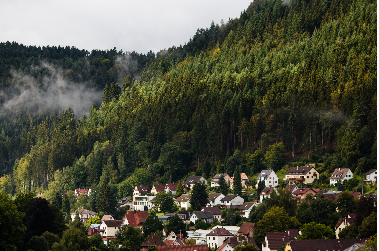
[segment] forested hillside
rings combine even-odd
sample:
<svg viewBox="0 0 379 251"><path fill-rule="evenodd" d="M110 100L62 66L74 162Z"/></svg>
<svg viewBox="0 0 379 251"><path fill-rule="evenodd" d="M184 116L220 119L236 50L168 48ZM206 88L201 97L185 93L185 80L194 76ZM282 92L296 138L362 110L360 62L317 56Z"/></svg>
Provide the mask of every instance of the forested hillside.
<svg viewBox="0 0 379 251"><path fill-rule="evenodd" d="M125 53L114 50L88 52L74 48L45 47L41 48L27 47L13 43L0 43L2 89L7 91L18 78L10 70L32 75L43 82L45 67L31 67L42 60L61 68L63 78L74 83L87 82L95 88L104 88L103 103L92 106L90 113L83 116L74 113L72 108L60 113L55 112L35 114L28 109L6 112L1 118L0 153L2 177L0 181L0 188L10 194L21 192L47 190L53 194L58 191L99 185L102 180L118 186L120 196L128 195L131 185L180 181L191 171L209 178L219 171L225 171L232 175L236 167L251 175L265 168L272 168L276 171L289 162L309 163L324 162L323 171L327 173L339 167L348 167L360 174L376 167L377 73L377 15L376 0L329 0L291 1L288 5L279 0L255 0L238 18L221 25L213 25L208 29L200 29L186 45L170 48L156 56L152 54ZM127 56L137 62L133 71L125 71L117 61Z"/></svg>

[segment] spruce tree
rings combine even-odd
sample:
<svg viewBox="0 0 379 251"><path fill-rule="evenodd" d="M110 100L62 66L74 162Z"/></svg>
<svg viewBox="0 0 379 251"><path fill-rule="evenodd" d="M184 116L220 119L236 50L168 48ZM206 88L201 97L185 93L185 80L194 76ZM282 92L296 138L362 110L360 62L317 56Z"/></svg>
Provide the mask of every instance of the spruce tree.
<svg viewBox="0 0 379 251"><path fill-rule="evenodd" d="M240 176L239 166L238 168L237 166L234 172L233 185L234 194L237 195L241 195L242 193L241 174Z"/></svg>
<svg viewBox="0 0 379 251"><path fill-rule="evenodd" d="M175 193L176 197L180 197L184 192L184 190L182 185L179 181L179 185L178 183L176 190L176 195Z"/></svg>
<svg viewBox="0 0 379 251"><path fill-rule="evenodd" d="M228 193L228 185L226 183L224 176L226 174L221 174L221 176L218 183L219 185L219 189L218 187L219 192L220 192L224 195L226 196Z"/></svg>
<svg viewBox="0 0 379 251"><path fill-rule="evenodd" d="M159 231L163 230L163 226L161 221L159 220L157 215L156 215L155 211L151 211L143 224L142 228L143 230L144 238L146 238L152 233L154 233L159 230Z"/></svg>
<svg viewBox="0 0 379 251"><path fill-rule="evenodd" d="M208 201L208 196L206 192L206 187L203 183L199 182L196 182L194 186L192 191L192 195L190 201L191 206L194 211L200 211L201 208L206 206L206 205Z"/></svg>

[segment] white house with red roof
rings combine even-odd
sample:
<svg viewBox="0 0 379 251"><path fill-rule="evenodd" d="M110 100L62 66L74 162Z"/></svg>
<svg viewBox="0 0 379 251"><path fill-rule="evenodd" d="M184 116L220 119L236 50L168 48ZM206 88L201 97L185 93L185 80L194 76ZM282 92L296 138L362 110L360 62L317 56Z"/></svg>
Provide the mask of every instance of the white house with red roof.
<svg viewBox="0 0 379 251"><path fill-rule="evenodd" d="M365 183L370 183L375 184L377 180L377 170L375 169L370 170L369 172L365 173L366 176Z"/></svg>
<svg viewBox="0 0 379 251"><path fill-rule="evenodd" d="M92 190L92 188L86 189L82 189L78 188L80 189L75 189L75 194L77 198L80 194L84 194L87 198L89 196Z"/></svg>
<svg viewBox="0 0 379 251"><path fill-rule="evenodd" d="M102 222L99 228L100 228L100 234L102 237L105 244L106 244L107 241L111 239L114 239L115 237L116 232L121 228L122 224L122 220L107 220Z"/></svg>
<svg viewBox="0 0 379 251"><path fill-rule="evenodd" d="M206 235L206 242L209 248L213 248L220 247L227 238L231 237L235 236L234 235L224 228L216 228Z"/></svg>
<svg viewBox="0 0 379 251"><path fill-rule="evenodd" d="M171 194L176 194L176 190L179 183L167 183L165 186L164 191L167 193L171 192Z"/></svg>
<svg viewBox="0 0 379 251"><path fill-rule="evenodd" d="M154 184L152 187L152 188L150 193L154 195L155 195L160 192L165 192L164 189L165 189L165 185L163 184Z"/></svg>
<svg viewBox="0 0 379 251"><path fill-rule="evenodd" d="M270 195L273 190L276 190L276 188L272 187L265 187L261 192L259 195L260 195L260 202L261 202L265 199L270 198Z"/></svg>
<svg viewBox="0 0 379 251"><path fill-rule="evenodd" d="M351 170L348 168L336 168L333 173L331 177L330 178L330 185L336 185L339 180L342 183L346 180L352 179L353 178L353 174Z"/></svg>

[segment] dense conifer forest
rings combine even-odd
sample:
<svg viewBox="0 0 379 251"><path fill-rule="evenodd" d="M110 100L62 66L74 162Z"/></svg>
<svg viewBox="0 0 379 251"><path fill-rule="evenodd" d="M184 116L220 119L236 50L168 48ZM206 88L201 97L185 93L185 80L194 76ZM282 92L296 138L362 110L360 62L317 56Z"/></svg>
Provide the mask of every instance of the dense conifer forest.
<svg viewBox="0 0 379 251"><path fill-rule="evenodd" d="M22 192L43 192L50 200L57 191L100 186L101 182L109 182L120 198L130 194L133 185L183 181L191 172L209 178L218 172L227 172L231 177L237 167L250 176L268 168L278 171L286 164L323 163L319 170L327 178L336 167L347 167L357 174L362 174L377 166L377 99L377 2L370 0L293 0L287 4L279 0L268 1L256 0L235 19L199 30L186 45L165 49L156 55L152 52L145 54L119 51L115 48L107 51L94 50L90 52L73 47L47 46L43 47L27 46L13 42L0 42L0 102L2 106L0 117L0 189L12 195ZM64 111L26 102L14 108L9 102L10 96L17 97L23 90L20 86L27 88L26 77L33 78L36 85L49 90L50 80L61 80L72 85L83 85L101 94L100 99L89 106L86 114L77 114L71 108Z"/></svg>

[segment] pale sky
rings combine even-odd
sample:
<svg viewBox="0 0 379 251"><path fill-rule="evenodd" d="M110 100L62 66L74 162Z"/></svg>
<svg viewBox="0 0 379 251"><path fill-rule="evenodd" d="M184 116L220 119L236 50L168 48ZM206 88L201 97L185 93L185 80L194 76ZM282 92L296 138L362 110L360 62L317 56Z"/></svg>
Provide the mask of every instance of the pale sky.
<svg viewBox="0 0 379 251"><path fill-rule="evenodd" d="M174 46L184 45L195 33L198 28L209 28L212 21L219 25L222 18L225 23L231 18L239 17L241 12L248 7L252 0L239 0L235 1L217 0L194 0L190 1L184 0L160 0L123 1L119 0L100 1L96 0L66 0L62 1L50 0L0 0L1 13L0 18L0 42L13 41L26 45L47 46L72 46L90 51L95 48L103 50L116 48L124 51L135 51L141 53L146 53L151 50L156 53L160 50Z"/></svg>

